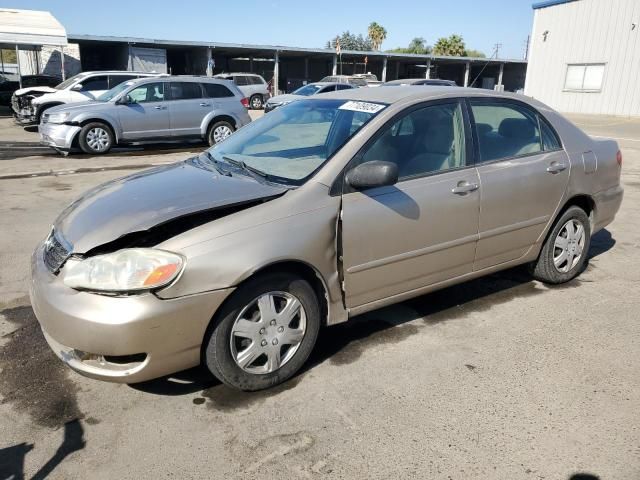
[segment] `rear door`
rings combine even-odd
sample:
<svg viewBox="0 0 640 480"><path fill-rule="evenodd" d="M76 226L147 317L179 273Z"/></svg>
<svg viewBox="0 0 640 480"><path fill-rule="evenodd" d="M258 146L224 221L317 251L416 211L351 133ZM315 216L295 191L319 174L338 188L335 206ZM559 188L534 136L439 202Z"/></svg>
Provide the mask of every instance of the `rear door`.
<svg viewBox="0 0 640 480"><path fill-rule="evenodd" d="M468 119L464 104L455 99L415 107L388 123L354 159L349 169L359 163L376 160L395 162L399 167L399 182L394 186L352 191L346 185L342 198L342 239L344 280L347 306L354 307L461 276L472 271L478 232L479 182L473 163Z"/></svg>
<svg viewBox="0 0 640 480"><path fill-rule="evenodd" d="M153 82L141 85L129 91L128 95L133 103L116 105L117 113L123 131L122 138L126 140L150 139L169 136L169 114L165 100L165 82Z"/></svg>
<svg viewBox="0 0 640 480"><path fill-rule="evenodd" d="M176 137L191 136L200 136L201 132L200 128L202 121L212 107L211 99L205 98L200 83L194 82L176 82L172 81L170 84L170 95L168 101L171 135Z"/></svg>
<svg viewBox="0 0 640 480"><path fill-rule="evenodd" d="M482 188L481 194L479 239L474 270L479 270L522 257L538 239L558 208L568 183L569 175L569 160L552 128L536 110L521 102L501 99L470 99L470 103L477 147L477 168Z"/></svg>

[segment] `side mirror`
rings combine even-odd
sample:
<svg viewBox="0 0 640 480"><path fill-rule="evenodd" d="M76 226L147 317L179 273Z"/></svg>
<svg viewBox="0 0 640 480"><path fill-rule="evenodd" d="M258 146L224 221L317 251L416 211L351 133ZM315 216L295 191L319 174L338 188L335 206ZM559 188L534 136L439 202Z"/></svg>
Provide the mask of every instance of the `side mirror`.
<svg viewBox="0 0 640 480"><path fill-rule="evenodd" d="M382 161L370 161L358 165L347 173L345 179L350 186L357 190L377 187L394 185L398 180L398 168L395 163Z"/></svg>
<svg viewBox="0 0 640 480"><path fill-rule="evenodd" d="M125 95L123 96L117 100L116 104L121 105L127 105L133 103L134 103L132 99L129 95Z"/></svg>
<svg viewBox="0 0 640 480"><path fill-rule="evenodd" d="M71 88L72 91L76 91L78 92L82 91L83 85L80 83L79 83L75 85Z"/></svg>

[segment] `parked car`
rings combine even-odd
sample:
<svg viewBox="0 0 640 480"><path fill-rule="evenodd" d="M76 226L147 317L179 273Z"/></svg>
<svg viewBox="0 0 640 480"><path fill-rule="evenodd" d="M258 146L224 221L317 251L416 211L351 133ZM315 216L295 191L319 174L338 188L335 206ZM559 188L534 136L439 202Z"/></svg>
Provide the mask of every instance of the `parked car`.
<svg viewBox="0 0 640 480"><path fill-rule="evenodd" d="M337 75L330 75L332 76L327 76L320 80L322 82L345 83L353 85L357 87L364 87L368 86L367 81L365 78L359 76Z"/></svg>
<svg viewBox="0 0 640 480"><path fill-rule="evenodd" d="M15 117L18 123L25 125L39 124L44 111L52 107L69 103L85 102L96 98L108 90L128 80L144 77L154 77L159 75L157 74L123 71L98 71L94 72L84 72L69 78L54 87L46 86L23 88L14 92L11 102Z"/></svg>
<svg viewBox="0 0 640 480"><path fill-rule="evenodd" d="M98 379L131 384L202 364L224 383L243 390L267 389L288 379L303 366L314 346L320 328L381 307L517 265L530 264L534 278L553 285L569 281L581 273L588 256L591 236L612 222L624 197L620 181L622 158L616 141L591 138L555 111L531 98L472 89L402 87L346 90L306 98L277 109L194 158L111 181L83 195L60 214L46 240L36 248L32 258L31 303L47 340L57 355L76 372Z"/></svg>
<svg viewBox="0 0 640 480"><path fill-rule="evenodd" d="M296 89L293 93L280 95L270 98L265 105L265 114L276 108L296 100L310 96L319 94L332 92L338 90L342 90L356 88L353 85L345 83L323 82L313 82Z"/></svg>
<svg viewBox="0 0 640 480"><path fill-rule="evenodd" d="M243 93L245 97L249 99L249 106L253 109L262 109L264 105L270 96L268 85L262 76L250 73L224 73L213 76L216 78L233 81Z"/></svg>
<svg viewBox="0 0 640 480"><path fill-rule="evenodd" d="M439 79L429 79L420 78L416 79L401 79L389 81L382 84L385 86L400 86L415 85L438 86L449 86L453 87L457 86L455 81Z"/></svg>
<svg viewBox="0 0 640 480"><path fill-rule="evenodd" d="M376 75L370 72L366 73L360 74L355 74L352 76L356 78L360 78L364 79L369 87L375 87L379 86L383 84L383 82L379 80L378 79Z"/></svg>
<svg viewBox="0 0 640 480"><path fill-rule="evenodd" d="M203 138L212 145L223 140L236 130L251 121L247 111L248 102L239 89L229 82L203 77L164 77L130 80L120 84L92 101L49 108L44 114L39 129L42 143L62 152L68 152L77 144L84 153L105 154L116 144L170 141L192 138Z"/></svg>
<svg viewBox="0 0 640 480"><path fill-rule="evenodd" d="M11 106L11 98L14 92L20 89L20 83L17 75L0 75L0 105L5 106ZM39 87L52 87L58 85L61 81L60 77L42 74L35 75L26 75L22 76L22 88Z"/></svg>

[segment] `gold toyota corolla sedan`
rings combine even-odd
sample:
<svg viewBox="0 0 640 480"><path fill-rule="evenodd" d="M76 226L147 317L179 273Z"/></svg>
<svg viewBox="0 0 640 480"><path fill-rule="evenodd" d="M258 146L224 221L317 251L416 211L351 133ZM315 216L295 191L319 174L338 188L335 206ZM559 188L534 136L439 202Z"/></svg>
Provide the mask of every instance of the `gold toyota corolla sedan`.
<svg viewBox="0 0 640 480"><path fill-rule="evenodd" d="M615 141L592 139L551 109L527 97L474 89L406 86L348 90L293 102L246 126L225 141L188 160L111 181L86 193L63 211L32 258L31 300L45 336L54 352L71 368L86 376L107 381L135 383L203 364L224 383L243 390L259 390L284 382L303 366L314 346L320 327L346 321L355 315L520 264L530 264L533 277L553 285L571 280L584 268L592 235L612 221L624 196L620 183L622 157Z"/></svg>

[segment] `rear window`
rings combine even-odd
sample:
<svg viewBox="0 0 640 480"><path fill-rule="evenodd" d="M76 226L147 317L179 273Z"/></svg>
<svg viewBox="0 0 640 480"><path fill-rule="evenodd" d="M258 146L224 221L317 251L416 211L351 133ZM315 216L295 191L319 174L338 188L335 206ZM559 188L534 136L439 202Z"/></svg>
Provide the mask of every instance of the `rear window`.
<svg viewBox="0 0 640 480"><path fill-rule="evenodd" d="M247 77L251 84L257 85L261 85L265 83L263 79L261 77L257 76L250 76L248 77Z"/></svg>
<svg viewBox="0 0 640 480"><path fill-rule="evenodd" d="M207 97L212 98L234 97L234 94L226 86L214 83L204 83L203 86Z"/></svg>
<svg viewBox="0 0 640 480"><path fill-rule="evenodd" d="M171 82L170 91L171 89L171 100L176 100L193 99L202 98L202 91L199 83L187 82Z"/></svg>
<svg viewBox="0 0 640 480"><path fill-rule="evenodd" d="M247 76L242 75L238 75L233 77L236 84L236 85L241 86L245 86L250 84L248 79Z"/></svg>

